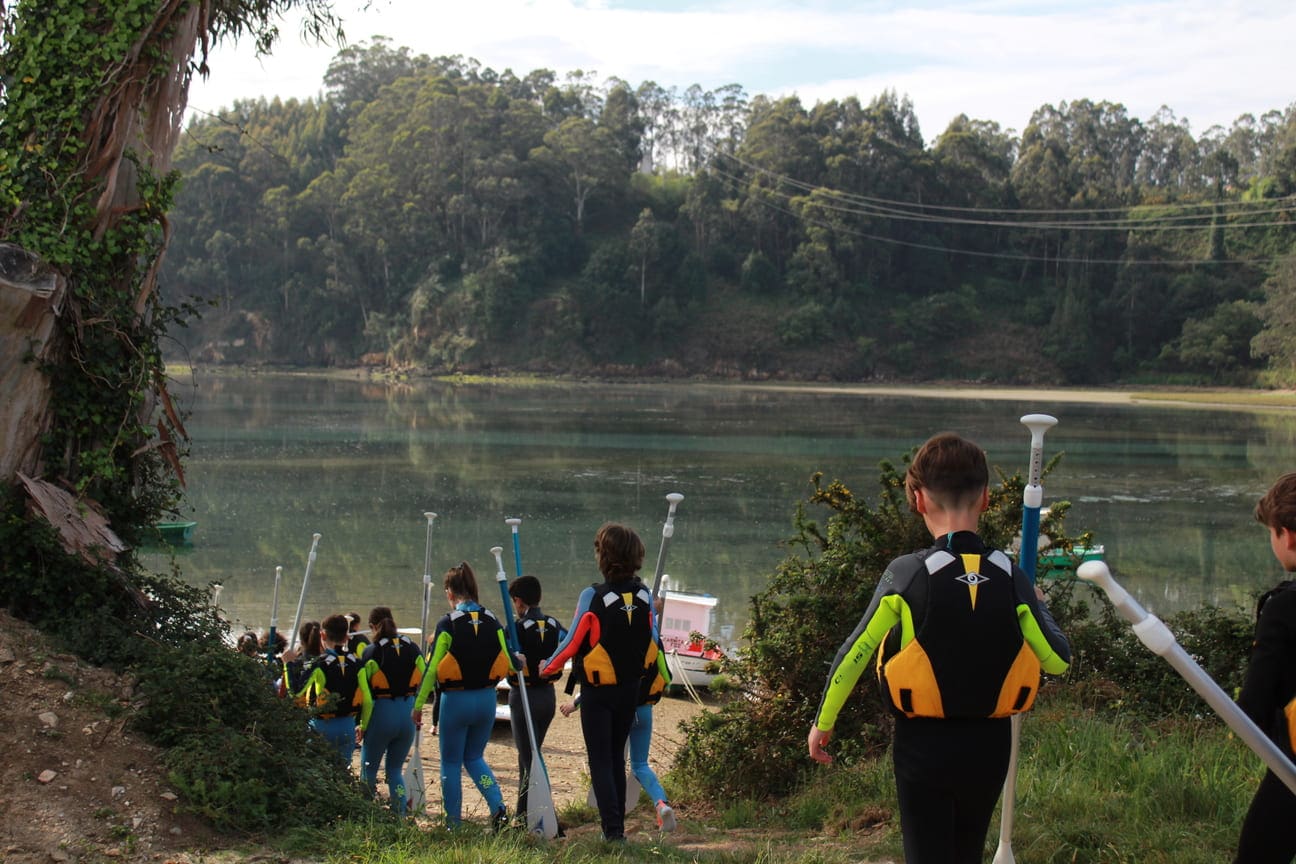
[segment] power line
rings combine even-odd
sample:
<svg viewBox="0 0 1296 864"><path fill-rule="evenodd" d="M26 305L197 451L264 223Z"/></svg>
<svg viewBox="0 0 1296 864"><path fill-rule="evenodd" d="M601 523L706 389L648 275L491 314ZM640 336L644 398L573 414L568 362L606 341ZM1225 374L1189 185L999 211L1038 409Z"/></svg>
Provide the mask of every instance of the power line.
<svg viewBox="0 0 1296 864"><path fill-rule="evenodd" d="M1283 213L1296 211L1296 196L1288 196L1268 202L1229 201L1169 204L1145 204L1122 207L1051 209L964 207L952 205L938 205L868 196L808 183L754 164L732 153L711 149L712 156L731 160L751 172L770 177L778 182L809 191L817 191L848 202L894 208L901 210L907 208L920 213L928 211L987 215L1084 216L1099 214L1127 214L1141 207L1155 208L1163 210L1209 210L1205 213L1157 217L1163 221L1179 219L1205 218L1221 210L1250 208L1252 212L1258 210L1263 213Z"/></svg>
<svg viewBox="0 0 1296 864"><path fill-rule="evenodd" d="M977 219L949 216L929 215L891 207L865 206L855 207L834 203L839 197L833 189L790 181L794 187L809 191L811 196L817 196L815 204L824 209L839 213L945 226L976 226L1033 230L1116 231L1124 233L1187 230L1206 230L1218 227L1235 229L1257 227L1291 227L1296 224L1292 219L1258 222L1238 222L1216 223L1217 214L1205 213L1196 216L1170 217L1166 220L1145 219L1071 221L1020 221ZM744 178L713 166L712 171L728 178L738 186ZM766 190L791 202L796 196L771 187ZM1191 224L1163 224L1171 219L1190 219L1199 220ZM1295 206L1273 210L1280 213L1296 212ZM958 208L966 212L968 208Z"/></svg>
<svg viewBox="0 0 1296 864"><path fill-rule="evenodd" d="M1040 256L1023 253L1009 253L964 249L910 241L854 230L841 225L831 224L764 201L757 201L759 205L791 217L801 222L824 228L831 231L885 244L955 255L959 255L989 259L1058 264L1158 266L1245 265L1264 264L1292 260L1296 261L1296 255L1263 257L1244 259L1114 259L1079 257ZM742 192L744 188L733 180L742 179L722 172L722 183L728 177L728 184L735 192Z"/></svg>

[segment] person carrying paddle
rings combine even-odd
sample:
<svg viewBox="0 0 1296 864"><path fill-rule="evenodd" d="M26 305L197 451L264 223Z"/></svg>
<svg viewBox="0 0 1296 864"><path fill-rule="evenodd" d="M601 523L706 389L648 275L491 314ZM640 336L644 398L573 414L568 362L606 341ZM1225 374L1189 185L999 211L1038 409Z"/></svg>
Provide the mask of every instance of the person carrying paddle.
<svg viewBox="0 0 1296 864"><path fill-rule="evenodd" d="M1296 582L1285 580L1259 598L1253 647L1238 702L1243 711L1273 740L1288 758L1296 759ZM1296 797L1272 770L1266 770L1243 822L1234 864L1289 864L1296 856ZM1296 473L1288 473L1279 478L1255 506L1255 518L1269 530L1271 551L1286 573L1296 572Z"/></svg>
<svg viewBox="0 0 1296 864"><path fill-rule="evenodd" d="M537 748L542 746L556 710L555 682L562 677L562 671L546 676L540 674L540 668L548 658L554 655L567 632L557 620L541 612L542 585L535 576L523 575L513 580L508 589L515 613L519 647L525 659L525 692ZM518 754L519 774L519 788L515 812L521 820L527 815L528 791L532 752L522 703L523 690L514 686L509 693L510 724Z"/></svg>
<svg viewBox="0 0 1296 864"><path fill-rule="evenodd" d="M452 611L439 620L431 640L429 668L413 706L412 721L421 728L423 707L435 684L436 693L433 705L433 732L439 737L440 779L446 823L451 829L461 824L462 796L461 774L466 771L488 804L493 825L497 830L507 824L507 809L493 772L483 757L495 723L495 685L514 669L502 627L496 617L479 603L477 583L469 563L462 562L445 573L444 586Z"/></svg>
<svg viewBox="0 0 1296 864"><path fill-rule="evenodd" d="M349 630L347 645L347 650L359 657L363 656L364 652L368 645L369 637L367 633L360 630L361 616L355 612L349 612L344 615L348 622Z"/></svg>
<svg viewBox="0 0 1296 864"><path fill-rule="evenodd" d="M305 696L301 695L315 663L324 653L321 625L319 621L306 621L300 627L298 633L299 645L281 654L283 671L280 689L281 695L292 696L297 705L306 708L308 704Z"/></svg>
<svg viewBox="0 0 1296 864"><path fill-rule="evenodd" d="M294 694L299 702L309 704L313 713L309 724L336 749L344 764L350 767L356 747L356 717L364 703L368 689L367 682L362 686L359 675L360 659L346 649L350 624L342 614L326 617L321 626L324 652L311 667L304 685Z"/></svg>
<svg viewBox="0 0 1296 864"><path fill-rule="evenodd" d="M645 554L644 544L632 529L616 523L606 523L598 530L594 543L597 564L605 581L594 588L590 600L563 649L540 671L543 676L560 671L567 660L575 657L581 688L581 727L604 840L623 843L626 788L625 748L639 702L642 679L656 664L657 656L650 591L637 576Z"/></svg>
<svg viewBox="0 0 1296 864"><path fill-rule="evenodd" d="M937 542L931 548L900 557L889 564L863 617L835 656L808 741L810 758L822 763L833 761L825 750L840 710L877 650L882 691L896 718L892 747L905 859L910 864L976 864L981 861L991 817L1006 777L1011 745L1011 715L1031 709L1044 671L1059 675L1069 667L1070 648L1028 577L1001 552L986 546L975 530L988 504L988 470L983 450L952 432L930 438L913 457L904 479L908 500Z"/></svg>
<svg viewBox="0 0 1296 864"><path fill-rule="evenodd" d="M361 659L361 674L371 695L364 703L357 738L361 745L362 778L372 794L376 794L378 768L384 761L391 808L402 817L406 812L407 795L403 767L413 743L416 729L411 716L416 694L424 679L425 661L416 642L399 633L389 607L374 607L369 616L371 641Z"/></svg>
<svg viewBox="0 0 1296 864"><path fill-rule="evenodd" d="M648 762L653 726L653 711L655 704L659 701L671 679L665 653L662 649L659 637L655 635L658 642L658 658L656 670L644 678L640 687L640 700L628 738L628 747L631 772L640 787L654 804L658 829L665 833L673 832L677 826L677 818L659 779ZM581 696L558 706L564 717L570 717L579 707ZM659 597L656 608L661 609Z"/></svg>

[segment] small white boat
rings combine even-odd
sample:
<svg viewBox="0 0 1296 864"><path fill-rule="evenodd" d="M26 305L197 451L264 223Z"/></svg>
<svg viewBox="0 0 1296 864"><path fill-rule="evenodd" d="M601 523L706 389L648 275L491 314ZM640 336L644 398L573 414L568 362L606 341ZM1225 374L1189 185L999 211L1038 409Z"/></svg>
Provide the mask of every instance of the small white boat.
<svg viewBox="0 0 1296 864"><path fill-rule="evenodd" d="M690 686L694 688L709 688L715 676L714 672L708 671L712 663L725 655L717 649L706 650L700 645L691 644L683 649L668 649L666 654L667 664L672 680L671 686Z"/></svg>
<svg viewBox="0 0 1296 864"><path fill-rule="evenodd" d="M695 688L708 688L716 674L709 670L713 662L725 657L724 653L707 637L714 629L714 611L719 599L710 594L673 590L669 588L669 576L664 575L660 595L663 602L659 625L662 644L666 652L667 665L672 677L672 687Z"/></svg>

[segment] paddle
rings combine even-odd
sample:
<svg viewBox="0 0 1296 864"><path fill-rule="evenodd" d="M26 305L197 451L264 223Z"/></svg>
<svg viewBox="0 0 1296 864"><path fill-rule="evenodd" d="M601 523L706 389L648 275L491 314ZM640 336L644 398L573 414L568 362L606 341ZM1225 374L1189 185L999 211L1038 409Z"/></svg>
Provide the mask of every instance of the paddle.
<svg viewBox="0 0 1296 864"><path fill-rule="evenodd" d="M1135 634L1151 651L1167 660L1172 666L1226 723L1239 738L1263 760L1266 766L1296 795L1296 766L1284 753L1246 714L1177 642L1173 634L1161 620L1147 612L1112 576L1106 562L1090 561L1081 564L1077 571L1079 577L1102 588L1117 611L1132 624Z"/></svg>
<svg viewBox="0 0 1296 864"><path fill-rule="evenodd" d="M1035 585L1040 516L1043 492L1041 483L1043 464L1043 440L1045 432L1057 423L1056 418L1043 414L1028 414L1019 420L1031 432L1030 459L1027 481L1023 494L1023 510L1021 538L1019 548L1018 565ZM1011 846L1011 835L1014 821L1015 787L1020 740L1021 714L1014 714L1011 719L1011 740L1009 762L1002 795L1000 836L992 864L1014 864L1015 860Z"/></svg>
<svg viewBox="0 0 1296 864"><path fill-rule="evenodd" d="M526 820L528 831L550 840L558 835L558 823L554 807L548 775L535 735L525 683L525 662L516 674L531 753L531 762L528 773ZM509 647L512 652L519 653L520 647L502 559L503 547L495 546L490 550L497 563L496 579L500 590L507 624ZM511 526L518 577L522 575L518 530L521 519L511 518L505 521Z"/></svg>
<svg viewBox="0 0 1296 864"><path fill-rule="evenodd" d="M421 749L422 728L416 728L413 752L410 758L412 765L410 790L407 799L407 812L411 814L423 811L426 801L426 787ZM427 651L427 630L430 607L430 599L432 580L430 569L431 543L433 526L437 513L428 511L423 514L427 521L426 530L424 570L422 584L422 603L419 650L426 655ZM424 675L432 674L432 670L425 666Z"/></svg>
<svg viewBox="0 0 1296 864"><path fill-rule="evenodd" d="M274 586L272 598L272 606L269 627L266 642L266 659L267 663L273 663L275 659L274 647L276 639L278 622L278 610L279 592L282 576L283 566L276 566Z"/></svg>
<svg viewBox="0 0 1296 864"><path fill-rule="evenodd" d="M317 548L321 537L321 533L314 533L312 544L309 551L307 564L304 575L291 633L289 639L289 650L295 647L297 643L307 590L311 574L317 555Z"/></svg>
<svg viewBox="0 0 1296 864"><path fill-rule="evenodd" d="M662 530L662 541L659 550L651 590L651 594L654 601L657 599L664 572L666 553L674 531L674 516L678 505L684 498L682 493L670 493L665 496L668 503L668 512Z"/></svg>

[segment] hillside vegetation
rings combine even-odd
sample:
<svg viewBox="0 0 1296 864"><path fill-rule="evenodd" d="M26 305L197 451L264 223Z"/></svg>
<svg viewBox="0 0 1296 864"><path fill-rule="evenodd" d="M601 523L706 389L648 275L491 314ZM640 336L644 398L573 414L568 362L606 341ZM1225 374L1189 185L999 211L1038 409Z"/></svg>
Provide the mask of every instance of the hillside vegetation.
<svg viewBox="0 0 1296 864"><path fill-rule="evenodd" d="M1061 384L1145 380L1230 384L1285 381L1296 351L1283 314L1296 281L1291 195L1296 191L1296 111L1289 107L1195 134L1168 107L1141 121L1119 104L1081 99L1038 107L1021 133L962 115L926 142L908 98L886 91L865 104L852 97L806 106L796 98L749 97L740 85L683 91L580 74L498 72L461 57L428 59L380 39L338 53L315 100L243 102L192 122L175 160L183 178L163 283L173 303L192 296L215 305L178 337L190 360L222 362L413 366L452 371L510 370L837 379L956 379Z"/></svg>

